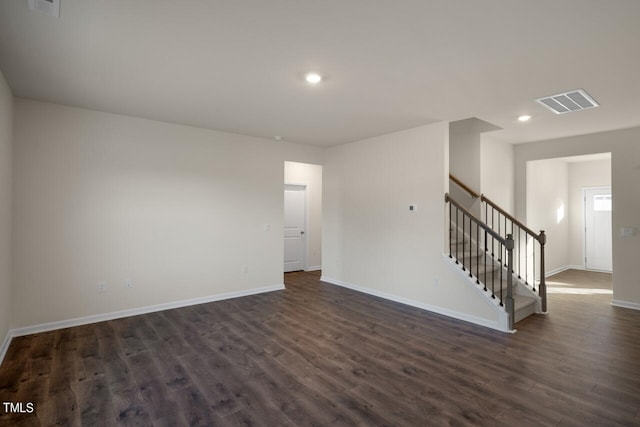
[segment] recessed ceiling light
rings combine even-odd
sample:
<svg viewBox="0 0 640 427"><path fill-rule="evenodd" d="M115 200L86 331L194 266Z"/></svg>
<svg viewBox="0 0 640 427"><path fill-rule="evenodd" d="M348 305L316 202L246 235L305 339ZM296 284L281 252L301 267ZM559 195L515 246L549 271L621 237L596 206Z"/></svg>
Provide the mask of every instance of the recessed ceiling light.
<svg viewBox="0 0 640 427"><path fill-rule="evenodd" d="M308 83L313 84L317 84L321 82L323 77L319 74L314 72L311 72L305 75L305 79Z"/></svg>
<svg viewBox="0 0 640 427"><path fill-rule="evenodd" d="M282 136L278 135L276 135L272 138L274 138L274 140L278 141L282 141Z"/></svg>
<svg viewBox="0 0 640 427"><path fill-rule="evenodd" d="M533 116L527 115L522 115L518 117L518 121L522 122L526 122L529 121L532 117Z"/></svg>

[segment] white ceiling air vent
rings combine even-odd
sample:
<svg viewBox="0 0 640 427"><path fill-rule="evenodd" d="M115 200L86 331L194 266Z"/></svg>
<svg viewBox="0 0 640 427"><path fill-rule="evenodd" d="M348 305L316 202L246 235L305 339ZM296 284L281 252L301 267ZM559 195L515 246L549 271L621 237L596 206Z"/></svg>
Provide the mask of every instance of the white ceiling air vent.
<svg viewBox="0 0 640 427"><path fill-rule="evenodd" d="M599 105L593 98L582 89L578 89L572 91L546 97L535 100L556 114L562 114L580 110L598 107Z"/></svg>
<svg viewBox="0 0 640 427"><path fill-rule="evenodd" d="M60 0L28 0L29 9L40 12L53 17L59 18Z"/></svg>

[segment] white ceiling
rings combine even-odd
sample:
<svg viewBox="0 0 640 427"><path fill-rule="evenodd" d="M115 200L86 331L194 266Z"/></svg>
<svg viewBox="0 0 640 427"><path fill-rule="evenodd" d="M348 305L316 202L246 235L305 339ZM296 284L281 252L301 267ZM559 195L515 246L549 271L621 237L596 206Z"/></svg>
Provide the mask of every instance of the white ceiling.
<svg viewBox="0 0 640 427"><path fill-rule="evenodd" d="M16 96L159 120L265 137L282 135L284 140L321 145L334 145L442 120L449 121L477 117L504 129L491 134L502 141L517 143L640 125L640 0L563 0L407 0L387 1L353 0L62 0L59 20L28 10L27 0L0 1L0 68ZM601 104L600 108L557 116L545 110L533 99L582 87ZM304 84L303 74L312 69L326 75L326 82L314 88ZM527 113L534 118L526 124L517 123L516 116Z"/></svg>

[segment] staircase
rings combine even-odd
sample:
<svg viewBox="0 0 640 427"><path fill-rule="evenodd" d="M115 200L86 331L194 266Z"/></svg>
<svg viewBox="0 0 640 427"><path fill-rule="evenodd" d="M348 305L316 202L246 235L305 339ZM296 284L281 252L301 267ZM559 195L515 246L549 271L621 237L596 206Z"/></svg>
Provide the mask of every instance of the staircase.
<svg viewBox="0 0 640 427"><path fill-rule="evenodd" d="M464 271L469 273L469 277L475 278L477 285L483 288L489 298L496 299L499 304L506 298L508 291L507 271L500 262L482 249L478 250L478 246L474 242L469 240L469 236L459 240L452 236L450 242L453 249L449 259ZM540 298L521 282L520 284L517 275L513 275L512 280L513 285L514 315L514 324L530 315L540 311L537 307L540 303ZM453 229L450 229L450 234L453 234ZM459 258L456 257L456 251Z"/></svg>
<svg viewBox="0 0 640 427"><path fill-rule="evenodd" d="M466 207L446 193L445 202L448 208L448 257L453 267L465 274L471 283L482 291L486 298L490 299L506 317L505 330L514 331L516 323L532 314L546 312L546 286L544 276L544 246L546 242L546 236L542 230L538 235L485 196L476 193L451 175L451 180L467 193L474 203L480 202L480 215L473 213ZM539 270L538 281L535 275Z"/></svg>

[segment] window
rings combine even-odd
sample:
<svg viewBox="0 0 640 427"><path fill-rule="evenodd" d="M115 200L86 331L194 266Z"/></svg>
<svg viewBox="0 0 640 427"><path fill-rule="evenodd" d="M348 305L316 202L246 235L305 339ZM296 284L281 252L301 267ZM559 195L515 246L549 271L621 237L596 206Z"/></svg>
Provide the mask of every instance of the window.
<svg viewBox="0 0 640 427"><path fill-rule="evenodd" d="M594 211L611 211L612 209L612 196L610 195L594 195Z"/></svg>

